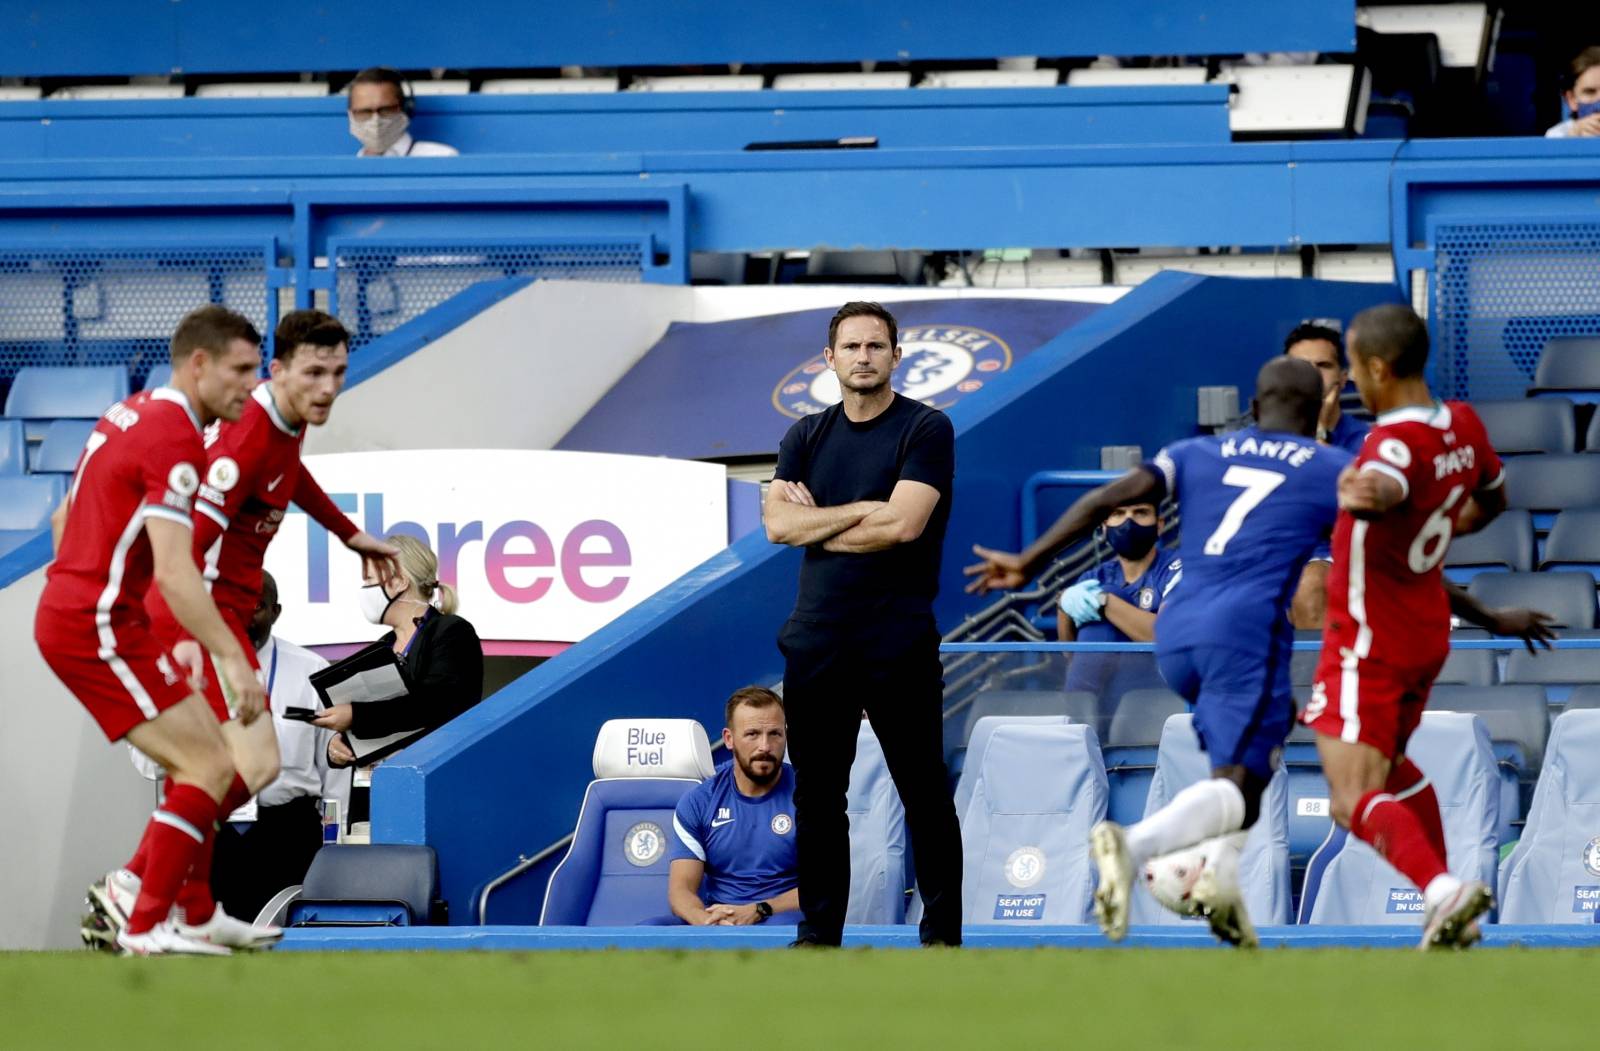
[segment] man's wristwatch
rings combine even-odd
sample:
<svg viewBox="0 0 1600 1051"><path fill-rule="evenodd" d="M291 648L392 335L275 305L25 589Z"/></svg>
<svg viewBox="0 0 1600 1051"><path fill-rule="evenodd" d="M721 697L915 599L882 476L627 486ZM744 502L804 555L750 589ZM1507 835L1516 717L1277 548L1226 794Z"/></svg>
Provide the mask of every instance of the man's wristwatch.
<svg viewBox="0 0 1600 1051"><path fill-rule="evenodd" d="M755 906L758 923L764 922L770 918L773 914L773 909L769 902L763 900L756 903Z"/></svg>

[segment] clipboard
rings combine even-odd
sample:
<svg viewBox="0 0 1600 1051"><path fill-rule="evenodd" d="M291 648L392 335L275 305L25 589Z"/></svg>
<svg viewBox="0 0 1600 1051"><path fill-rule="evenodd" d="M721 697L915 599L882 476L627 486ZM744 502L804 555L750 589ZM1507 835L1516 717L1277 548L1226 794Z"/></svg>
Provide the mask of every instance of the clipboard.
<svg viewBox="0 0 1600 1051"><path fill-rule="evenodd" d="M412 692L413 685L401 659L384 640L380 640L313 674L308 679L317 694L320 706L324 708L343 703L359 704L384 702L407 696ZM427 732L427 728L418 728L376 738L361 738L346 730L342 735L356 758L356 765L369 765L398 751Z"/></svg>

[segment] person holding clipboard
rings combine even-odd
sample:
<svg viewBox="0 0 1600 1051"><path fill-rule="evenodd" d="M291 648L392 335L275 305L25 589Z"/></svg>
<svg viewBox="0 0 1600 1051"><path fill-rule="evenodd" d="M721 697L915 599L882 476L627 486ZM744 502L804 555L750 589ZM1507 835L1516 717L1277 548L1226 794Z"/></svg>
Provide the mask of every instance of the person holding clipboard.
<svg viewBox="0 0 1600 1051"><path fill-rule="evenodd" d="M437 556L425 544L408 535L395 534L386 541L398 550L398 571L382 580L369 568L360 600L366 618L391 629L373 647L387 646L399 666L408 691L390 699L360 703L337 703L321 709L310 722L336 733L326 749L330 765L348 767L374 751L361 744L403 734L406 745L467 710L481 699L483 686L483 658L480 640L471 623L455 613L459 603L453 587L438 580Z"/></svg>

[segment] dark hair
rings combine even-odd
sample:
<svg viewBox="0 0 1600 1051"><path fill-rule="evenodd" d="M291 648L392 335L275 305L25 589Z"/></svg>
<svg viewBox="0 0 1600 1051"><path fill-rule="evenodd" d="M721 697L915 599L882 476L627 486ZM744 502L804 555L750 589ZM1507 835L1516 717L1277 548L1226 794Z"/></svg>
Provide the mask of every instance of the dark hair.
<svg viewBox="0 0 1600 1051"><path fill-rule="evenodd" d="M1600 46L1591 45L1585 48L1576 55L1570 63L1564 79L1564 90L1574 90L1578 79L1589 70L1600 65Z"/></svg>
<svg viewBox="0 0 1600 1051"><path fill-rule="evenodd" d="M1363 310L1350 324L1349 331L1358 337L1352 341L1361 357L1378 357L1388 362L1392 374L1398 378L1407 378L1421 375L1426 364L1429 350L1429 338L1425 322L1408 306L1397 304L1384 304Z"/></svg>
<svg viewBox="0 0 1600 1051"><path fill-rule="evenodd" d="M261 336L251 322L242 315L218 304L208 304L186 314L177 326L170 344L170 358L174 365L182 364L198 348L214 359L226 351L230 342L239 338L259 347Z"/></svg>
<svg viewBox="0 0 1600 1051"><path fill-rule="evenodd" d="M783 701L776 693L765 687L751 685L739 688L729 698L725 707L725 725L731 727L734 711L741 706L760 709L771 707L783 708Z"/></svg>
<svg viewBox="0 0 1600 1051"><path fill-rule="evenodd" d="M273 359L288 363L301 345L332 348L349 342L349 333L338 319L322 311L311 309L292 311L281 319L275 331Z"/></svg>
<svg viewBox="0 0 1600 1051"><path fill-rule="evenodd" d="M829 322L828 346L832 347L836 340L838 328L843 321L852 317L876 317L886 324L890 339L891 348L898 344L898 327L895 317L885 308L876 302L864 301L852 301L842 305Z"/></svg>
<svg viewBox="0 0 1600 1051"><path fill-rule="evenodd" d="M1296 343L1315 340L1328 342L1335 347L1340 368L1348 368L1343 338L1340 332L1328 326L1314 322L1303 322L1295 327L1284 340L1283 350L1286 354Z"/></svg>
<svg viewBox="0 0 1600 1051"><path fill-rule="evenodd" d="M350 82L347 88L352 89L359 84L385 84L393 87L404 111L410 116L413 108L413 97L405 78L394 68L383 66L375 66L361 70Z"/></svg>

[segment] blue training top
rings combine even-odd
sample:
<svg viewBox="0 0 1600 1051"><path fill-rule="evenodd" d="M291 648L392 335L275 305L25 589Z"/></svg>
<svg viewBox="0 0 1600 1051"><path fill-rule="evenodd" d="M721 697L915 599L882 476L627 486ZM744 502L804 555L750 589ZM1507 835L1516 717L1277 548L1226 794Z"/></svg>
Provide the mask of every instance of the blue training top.
<svg viewBox="0 0 1600 1051"><path fill-rule="evenodd" d="M1132 581L1125 580L1120 561L1113 557L1084 572L1075 583L1097 580L1104 592L1122 599L1137 609L1153 613L1158 612L1166 598L1182 577L1182 561L1169 550L1157 550L1155 559L1141 576ZM1076 639L1081 642L1129 642L1129 637L1107 619L1103 619L1078 626Z"/></svg>
<svg viewBox="0 0 1600 1051"><path fill-rule="evenodd" d="M766 795L754 799L739 793L732 761L679 799L673 821L674 833L668 858L673 861L695 859L705 863L706 879L701 892L708 904L744 905L772 898L797 886L798 876L794 829L794 770L782 763L778 781Z"/></svg>
<svg viewBox="0 0 1600 1051"><path fill-rule="evenodd" d="M1337 475L1352 459L1344 450L1301 436L1250 427L1235 433L1187 439L1167 447L1145 466L1180 504L1182 521L1179 550L1185 579L1167 598L1155 631L1158 653L1200 646L1221 646L1265 655L1293 640L1286 613L1301 571L1314 548L1330 534L1337 512Z"/></svg>

